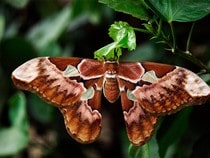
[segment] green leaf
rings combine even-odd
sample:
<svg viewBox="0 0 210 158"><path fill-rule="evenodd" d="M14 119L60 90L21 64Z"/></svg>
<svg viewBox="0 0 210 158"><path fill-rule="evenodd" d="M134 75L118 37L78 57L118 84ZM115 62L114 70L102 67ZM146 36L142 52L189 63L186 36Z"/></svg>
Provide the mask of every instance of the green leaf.
<svg viewBox="0 0 210 158"><path fill-rule="evenodd" d="M19 152L27 146L29 140L28 125L27 117L26 112L26 101L23 93L19 92L10 98L8 103L9 107L9 118L11 125L11 127L7 128L2 127L1 129L0 127L0 156L4 156L13 155Z"/></svg>
<svg viewBox="0 0 210 158"><path fill-rule="evenodd" d="M40 51L45 47L51 43L51 42L56 41L61 34L68 25L71 17L71 8L68 4L66 7L61 10L61 11L54 15L46 18L33 27L31 29L28 33L27 36L29 40L33 43L36 48Z"/></svg>
<svg viewBox="0 0 210 158"><path fill-rule="evenodd" d="M120 21L121 22L116 22L113 24L111 26L109 30L109 36L115 41L105 46L94 52L94 57L99 60L118 60L119 58L122 54L122 48L126 48L130 51L135 49L136 47L136 38L134 30L128 23Z"/></svg>
<svg viewBox="0 0 210 158"><path fill-rule="evenodd" d="M184 109L177 114L170 126L167 127L167 130L165 134L160 138L158 142L159 146L159 150L161 158L162 157L164 157L167 152L167 151L169 147L170 146L177 143L180 139L181 137L187 129L188 127L189 122L189 117L192 110L193 109L189 107L186 109ZM165 125L163 121L161 125L165 130Z"/></svg>
<svg viewBox="0 0 210 158"><path fill-rule="evenodd" d="M17 8L23 8L27 5L28 1L29 0L7 0L5 1L14 7Z"/></svg>
<svg viewBox="0 0 210 158"><path fill-rule="evenodd" d="M5 24L5 20L3 15L0 15L0 42L2 38L4 33Z"/></svg>
<svg viewBox="0 0 210 158"><path fill-rule="evenodd" d="M210 13L210 0L167 0L145 0L145 2L158 16L162 17L165 21L169 22L169 23L173 21L184 22L189 22L198 20L202 18Z"/></svg>
<svg viewBox="0 0 210 158"><path fill-rule="evenodd" d="M23 149L25 148L28 143L29 139L29 137L28 133L24 132L18 128L14 127L10 127L12 128L4 128L0 130L0 156L4 156L13 155L19 152Z"/></svg>
<svg viewBox="0 0 210 158"><path fill-rule="evenodd" d="M100 22L101 18L101 15L100 15L103 11L102 4L98 3L98 1L96 0L76 0L72 1L72 8L73 12L72 10L73 18L77 17L76 18L84 16L92 23L96 24Z"/></svg>
<svg viewBox="0 0 210 158"><path fill-rule="evenodd" d="M100 0L98 1L107 5L111 8L115 10L116 11L117 11L132 15L133 16L142 20L146 20L146 21L150 19L150 15L146 6L144 2L144 0Z"/></svg>
<svg viewBox="0 0 210 158"><path fill-rule="evenodd" d="M16 94L11 98L10 97L9 104L9 118L11 125L12 126L16 126L21 128L23 127L24 129L27 123L26 106L26 100L24 94L21 92L20 92Z"/></svg>
<svg viewBox="0 0 210 158"><path fill-rule="evenodd" d="M148 144L144 144L144 145L139 147L131 145L129 148L129 154L131 158L137 158L141 157L145 158L149 158L149 144L147 143Z"/></svg>
<svg viewBox="0 0 210 158"><path fill-rule="evenodd" d="M129 146L128 151L130 158L142 158L140 157L145 158L160 158L158 149L159 151L158 144L156 139L157 127L156 131L152 137L147 143L142 146L136 147L138 146L133 146L132 144Z"/></svg>
<svg viewBox="0 0 210 158"><path fill-rule="evenodd" d="M118 43L114 42L112 43L111 43L99 49L94 52L94 58L96 58L98 60L110 59L114 59L115 58L115 54L114 49L116 48L117 44Z"/></svg>
<svg viewBox="0 0 210 158"><path fill-rule="evenodd" d="M131 27L128 23L120 21L118 22L114 22L116 23L112 24L109 30L109 35L115 42L119 43L120 46L124 48L128 48L129 51L130 49L130 51L135 49L136 47L136 40L135 33L133 27Z"/></svg>
<svg viewBox="0 0 210 158"><path fill-rule="evenodd" d="M31 93L30 92L28 99L29 105L29 109L30 113L34 119L35 119L44 124L45 123L50 123L52 121L53 117L53 113L55 108L52 106L48 104L36 95Z"/></svg>
<svg viewBox="0 0 210 158"><path fill-rule="evenodd" d="M57 41L53 41L47 44L43 47L41 49L39 53L39 56L62 56L61 53L62 55L63 51Z"/></svg>

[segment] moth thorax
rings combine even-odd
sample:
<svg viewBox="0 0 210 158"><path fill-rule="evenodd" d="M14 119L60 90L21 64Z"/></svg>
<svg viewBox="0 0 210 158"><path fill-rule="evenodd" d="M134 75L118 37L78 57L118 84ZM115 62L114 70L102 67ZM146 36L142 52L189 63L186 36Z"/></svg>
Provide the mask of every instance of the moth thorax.
<svg viewBox="0 0 210 158"><path fill-rule="evenodd" d="M112 78L106 77L105 80L103 90L104 95L106 98L110 103L114 103L119 97L120 89L119 91L118 83L116 77Z"/></svg>

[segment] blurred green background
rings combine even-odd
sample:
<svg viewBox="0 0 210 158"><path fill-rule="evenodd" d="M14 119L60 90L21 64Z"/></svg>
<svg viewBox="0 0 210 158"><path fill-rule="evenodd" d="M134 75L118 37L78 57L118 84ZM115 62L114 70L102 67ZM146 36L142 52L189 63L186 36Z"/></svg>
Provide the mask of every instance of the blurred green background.
<svg viewBox="0 0 210 158"><path fill-rule="evenodd" d="M0 0L0 157L10 157L19 158L28 157L32 158L47 157L105 158L109 157L128 158L129 156L128 152L129 144L126 134L121 108L120 101L113 104L108 103L103 97L102 102L103 128L100 138L95 142L89 145L83 145L78 143L69 136L66 132L62 116L57 108L51 106L44 102L36 96L27 92L21 92L13 86L11 79L11 72L18 66L29 59L40 56L65 56L69 57L74 56L88 58L93 58L93 52L103 46L111 42L111 40L108 35L108 30L111 24L119 20L128 22L131 26L141 26L141 21L131 16L122 13L116 12L105 5L100 3L96 0ZM159 157L157 153L157 145L159 148L160 155L164 155L169 158L173 157L210 158L210 128L209 124L210 118L210 106L209 100L205 105L186 108L176 114L162 118L156 134L157 139L151 141L150 148L154 148L153 158ZM126 53L121 60L137 61L154 61L177 65L185 67L197 73L201 69L187 60L167 52L162 44L157 44L155 40L150 40L150 37L142 33L137 33L137 49L132 53ZM206 16L195 25L191 43L191 49L195 56L201 60L210 67L210 16ZM184 48L187 39L190 23L181 24L175 23L177 43ZM209 73L201 77L210 85L209 77Z"/></svg>

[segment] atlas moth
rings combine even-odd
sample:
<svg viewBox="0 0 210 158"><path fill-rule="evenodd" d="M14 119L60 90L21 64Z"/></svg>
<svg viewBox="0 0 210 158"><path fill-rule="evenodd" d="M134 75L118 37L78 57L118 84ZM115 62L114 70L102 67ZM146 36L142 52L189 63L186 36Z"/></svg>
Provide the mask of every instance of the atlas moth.
<svg viewBox="0 0 210 158"><path fill-rule="evenodd" d="M101 103L101 97L102 93L109 102L113 103L120 97L128 137L131 143L138 146L143 144L150 139L153 133L159 117L165 115L173 113L184 107L191 105L199 105L205 103L210 97L210 88L203 80L194 73L186 69L181 67L157 63L147 62L132 62L102 61L72 57L68 58L56 57L39 57L28 61L13 71L12 75L12 79L15 85L21 89L30 91L38 95L46 101L58 107L63 115L67 131L77 141L83 143L90 143L96 140L99 135L101 130L102 118L100 111Z"/></svg>

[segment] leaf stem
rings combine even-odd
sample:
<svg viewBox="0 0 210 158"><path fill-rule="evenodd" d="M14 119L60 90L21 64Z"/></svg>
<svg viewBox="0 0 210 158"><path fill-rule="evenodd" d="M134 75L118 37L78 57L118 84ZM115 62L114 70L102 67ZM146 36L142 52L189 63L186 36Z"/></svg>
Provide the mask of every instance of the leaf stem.
<svg viewBox="0 0 210 158"><path fill-rule="evenodd" d="M195 57L190 53L186 53L186 52L178 48L177 48L174 53L181 56L182 57L190 61L204 70L205 70L205 73L210 73L210 68L203 63L202 61Z"/></svg>
<svg viewBox="0 0 210 158"><path fill-rule="evenodd" d="M186 51L184 51L180 49L176 45L176 41L175 37L174 30L172 22L169 23L171 30L172 38L172 42L170 39L165 33L163 29L162 28L162 20L160 20L159 24L157 21L156 23L158 26L156 31L152 32L147 31L147 30L136 28L133 29L140 32L143 32L151 35L156 38L159 38L160 40L161 41L168 45L168 46L172 52L173 53L178 55L190 61L201 68L201 69L206 70L203 72L208 73L210 73L210 68L202 62L202 61L195 57L190 53L189 52L190 38L191 40L192 32L195 24L194 22L190 30L188 38L186 47Z"/></svg>
<svg viewBox="0 0 210 158"><path fill-rule="evenodd" d="M172 22L169 22L170 28L171 28L172 40L173 44L172 49L172 53L174 53L176 48L176 41L174 31Z"/></svg>
<svg viewBox="0 0 210 158"><path fill-rule="evenodd" d="M157 35L158 36L159 36L161 32L162 28L162 20L161 18L158 24Z"/></svg>
<svg viewBox="0 0 210 158"><path fill-rule="evenodd" d="M133 27L134 31L136 31L149 34L150 32L144 29L137 28Z"/></svg>
<svg viewBox="0 0 210 158"><path fill-rule="evenodd" d="M190 30L187 41L186 46L186 52L189 53L190 39L191 41L192 33L193 29L195 25L195 22L193 22L193 23Z"/></svg>

